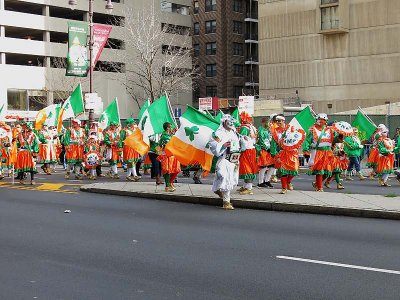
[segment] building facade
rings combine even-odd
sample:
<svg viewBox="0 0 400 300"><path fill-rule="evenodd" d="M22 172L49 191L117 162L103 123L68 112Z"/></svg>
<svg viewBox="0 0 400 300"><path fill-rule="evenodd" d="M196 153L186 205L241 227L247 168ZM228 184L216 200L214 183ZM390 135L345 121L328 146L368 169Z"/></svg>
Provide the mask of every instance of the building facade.
<svg viewBox="0 0 400 300"><path fill-rule="evenodd" d="M193 4L193 40L194 58L200 71L201 77L195 82L193 95L194 103L198 98L209 97L216 97L235 100L242 95L258 95L258 5L256 0L195 0Z"/></svg>
<svg viewBox="0 0 400 300"><path fill-rule="evenodd" d="M5 105L8 115L16 115L33 118L37 111L51 103L56 103L65 100L65 91L71 91L80 79L74 77L65 77L65 59L67 52L68 30L68 21L72 20L83 21L89 21L88 0L78 0L75 9L71 10L68 5L68 0L34 0L30 1L0 0L0 73L2 74L0 82L0 108ZM105 1L93 1L94 9L93 22L101 24L112 24L112 29L109 40L110 44L104 49L93 74L94 82L93 89L102 99L105 107L116 97L118 98L121 118L136 116L139 109L137 105L131 98L125 87L124 61L120 57L125 57L124 52L131 50L125 48L124 35L124 16L128 8L136 9L150 4L154 6L154 13L159 17L160 23L157 27L160 31L163 20L174 20L173 25L185 27L191 30L191 17L189 11L191 0L177 0L178 4L167 1L156 0L152 1L138 0L112 0L114 8L110 15L105 10ZM176 97L171 96L172 107L181 107L192 103L192 96L190 92ZM89 79L82 79L83 92L89 92ZM121 66L121 74L108 67L112 63ZM181 7L186 7L186 10L176 10L177 5ZM148 97L143 91L143 101Z"/></svg>
<svg viewBox="0 0 400 300"><path fill-rule="evenodd" d="M400 33L400 1L394 0L259 0L260 98L294 100L293 103L312 102L314 109L318 112L332 113L351 110L359 107L368 107L400 101L400 75L398 71L400 63L400 43L398 37Z"/></svg>

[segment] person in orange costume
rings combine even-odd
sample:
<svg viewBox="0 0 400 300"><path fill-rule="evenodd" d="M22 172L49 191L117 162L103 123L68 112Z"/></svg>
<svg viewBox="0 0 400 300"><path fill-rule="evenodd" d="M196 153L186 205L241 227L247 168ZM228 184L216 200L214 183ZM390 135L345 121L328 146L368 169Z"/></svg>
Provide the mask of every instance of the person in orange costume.
<svg viewBox="0 0 400 300"><path fill-rule="evenodd" d="M316 175L316 181L312 183L316 191L323 192L322 184L324 178L330 177L332 175L333 167L332 163L334 159L332 148L332 146L334 139L334 132L331 127L327 126L328 116L322 113L317 115L317 122L310 128L303 146L303 151L310 152L310 158L308 163L309 167L308 175Z"/></svg>
<svg viewBox="0 0 400 300"><path fill-rule="evenodd" d="M75 118L72 122L72 127L67 130L64 138L64 142L66 150L66 158L68 166L65 176L66 180L70 178L70 171L75 169L75 175L76 179L81 179L80 170L84 157L85 132L83 128L81 128L81 121Z"/></svg>
<svg viewBox="0 0 400 300"><path fill-rule="evenodd" d="M11 167L10 161L10 157L12 142L12 132L11 127L7 125L3 122L0 122L0 180L4 178L3 171L3 169L10 169Z"/></svg>
<svg viewBox="0 0 400 300"><path fill-rule="evenodd" d="M381 133L379 138L377 142L377 148L379 152L377 159L377 163L376 174L380 177L379 182L380 186L388 187L392 186L386 182L388 179L390 174L394 173L394 148L395 145L393 140L388 137L388 130L383 130Z"/></svg>

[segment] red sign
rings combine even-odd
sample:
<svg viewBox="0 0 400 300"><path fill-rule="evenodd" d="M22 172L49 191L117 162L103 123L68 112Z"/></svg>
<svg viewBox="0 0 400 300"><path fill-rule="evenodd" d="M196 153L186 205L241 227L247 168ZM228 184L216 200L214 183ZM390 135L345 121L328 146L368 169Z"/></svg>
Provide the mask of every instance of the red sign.
<svg viewBox="0 0 400 300"><path fill-rule="evenodd" d="M112 28L110 25L94 24L93 29L93 58L94 56L93 65L93 69L96 64L108 39L110 33Z"/></svg>

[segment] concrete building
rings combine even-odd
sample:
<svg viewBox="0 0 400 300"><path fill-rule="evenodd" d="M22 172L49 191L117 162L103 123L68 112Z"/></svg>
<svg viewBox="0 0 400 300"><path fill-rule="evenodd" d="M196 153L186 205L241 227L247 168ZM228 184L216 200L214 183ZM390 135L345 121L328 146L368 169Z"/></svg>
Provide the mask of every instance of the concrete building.
<svg viewBox="0 0 400 300"><path fill-rule="evenodd" d="M48 104L64 100L60 92L67 90L76 83L77 77L64 77L65 69L57 63L65 58L67 53L68 27L67 22L71 20L88 21L88 0L78 0L76 9L71 10L68 5L68 0L0 0L0 109L4 103L9 115L16 115L33 118L37 111ZM183 10L176 10L177 7L186 7L188 13L191 4L191 0L162 1L158 0L149 1L145 0L112 0L114 7L111 15L105 12L105 1L98 1L94 0L94 23L107 24L113 25L110 37L112 45L106 46L97 64L94 74L94 90L102 99L105 107L118 96L121 118L126 118L132 115L137 116L138 108L135 102L131 100L124 86L124 73L113 73L107 67L111 61L119 63L123 71L125 62L120 60L122 52L131 50L124 48L124 14L127 7L141 7L141 5L154 5L154 12L159 15L161 20L174 20L173 24L191 29L191 16ZM172 107L180 107L192 102L191 93L175 97L171 96ZM82 82L84 91L89 91L87 79ZM162 28L160 23L156 28ZM144 92L142 98L147 98Z"/></svg>
<svg viewBox="0 0 400 300"><path fill-rule="evenodd" d="M258 5L256 0L195 0L193 10L193 39L194 55L199 67L201 74L193 94L194 102L199 98L215 96L224 99L238 100L240 95L258 95Z"/></svg>
<svg viewBox="0 0 400 300"><path fill-rule="evenodd" d="M367 107L400 101L400 42L398 38L400 34L400 1L395 0L259 0L260 99L283 99L287 105L298 105L306 101L311 101L316 112L332 113L355 109L359 106Z"/></svg>

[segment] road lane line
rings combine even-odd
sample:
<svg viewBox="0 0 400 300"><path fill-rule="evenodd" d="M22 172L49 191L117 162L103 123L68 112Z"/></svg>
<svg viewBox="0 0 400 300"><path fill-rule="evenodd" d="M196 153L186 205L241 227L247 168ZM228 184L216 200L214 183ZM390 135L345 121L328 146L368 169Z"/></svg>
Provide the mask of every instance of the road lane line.
<svg viewBox="0 0 400 300"><path fill-rule="evenodd" d="M323 261L307 259L294 257L284 256L276 256L276 258L280 259L298 261L302 262L318 264L327 265L338 267L349 268L363 270L377 272L393 274L400 275L400 271L384 269L374 268L355 265L346 264Z"/></svg>

